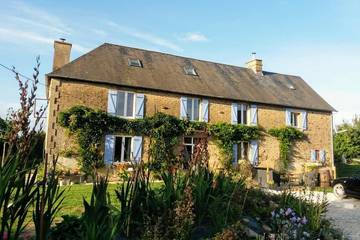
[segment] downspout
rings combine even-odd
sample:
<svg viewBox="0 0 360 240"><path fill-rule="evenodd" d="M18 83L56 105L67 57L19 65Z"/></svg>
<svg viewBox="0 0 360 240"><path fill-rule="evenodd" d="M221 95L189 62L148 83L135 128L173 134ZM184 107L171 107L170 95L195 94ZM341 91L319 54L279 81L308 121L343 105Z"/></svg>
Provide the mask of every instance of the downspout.
<svg viewBox="0 0 360 240"><path fill-rule="evenodd" d="M333 138L333 115L331 112L331 129L330 134L331 144L330 148L332 161L332 167L334 179L336 179L337 175L336 177L336 170L334 156Z"/></svg>

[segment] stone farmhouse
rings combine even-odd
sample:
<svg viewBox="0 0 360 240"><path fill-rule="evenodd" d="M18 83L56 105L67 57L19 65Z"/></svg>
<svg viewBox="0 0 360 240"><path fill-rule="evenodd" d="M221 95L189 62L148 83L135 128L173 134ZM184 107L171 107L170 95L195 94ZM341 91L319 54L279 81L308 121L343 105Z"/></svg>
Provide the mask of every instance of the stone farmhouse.
<svg viewBox="0 0 360 240"><path fill-rule="evenodd" d="M53 72L46 75L47 86L47 95L49 102L46 147L46 151L50 156L60 154L60 164L73 165L74 161L61 155L66 150L74 145L74 141L57 122L59 113L76 105L82 105L106 111L110 114L129 119L150 116L157 112L162 112L181 118L187 118L193 121L202 121L211 123L224 122L235 124L245 124L258 126L266 130L276 127L293 126L306 133L307 139L295 143L292 157L292 172L303 173L309 163L334 169L332 134L332 114L335 110L300 77L296 76L264 71L262 67L262 61L255 56L243 67L234 66L151 51L106 43L70 62L71 44L64 41L54 41L54 52ZM279 157L280 153L278 140L266 134L261 140L242 143L234 146L234 164L246 160L256 167L279 170ZM109 165L116 163L146 159L148 139L141 136L130 136L120 135L107 135L104 139L104 162ZM216 168L220 153L215 143L210 139L208 149L210 157L209 164ZM182 146L191 154L197 141L196 136L182 136Z"/></svg>

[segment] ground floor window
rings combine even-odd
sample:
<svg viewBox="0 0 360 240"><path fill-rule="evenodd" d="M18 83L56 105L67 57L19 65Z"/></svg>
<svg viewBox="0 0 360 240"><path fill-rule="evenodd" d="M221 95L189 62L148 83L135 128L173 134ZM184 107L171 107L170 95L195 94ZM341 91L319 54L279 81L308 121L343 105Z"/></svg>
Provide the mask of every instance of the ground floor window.
<svg viewBox="0 0 360 240"><path fill-rule="evenodd" d="M238 161L243 160L248 160L249 154L249 143L247 142L241 142L238 144L237 151L237 159Z"/></svg>
<svg viewBox="0 0 360 240"><path fill-rule="evenodd" d="M186 136L185 138L184 136L184 161L183 166L186 170L188 168L188 164L190 160L192 160L194 153L195 153L197 144L199 144L200 140L200 138L190 136Z"/></svg>
<svg viewBox="0 0 360 240"><path fill-rule="evenodd" d="M132 152L132 146L131 141L132 143L132 137L126 136L115 136L114 156L113 161L116 162L129 162L132 158L131 154Z"/></svg>

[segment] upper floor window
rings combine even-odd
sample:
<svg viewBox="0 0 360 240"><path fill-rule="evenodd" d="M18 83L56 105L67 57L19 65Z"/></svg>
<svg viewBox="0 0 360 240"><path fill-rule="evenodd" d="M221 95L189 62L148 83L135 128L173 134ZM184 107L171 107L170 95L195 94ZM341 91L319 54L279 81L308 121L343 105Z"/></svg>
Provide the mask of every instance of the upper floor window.
<svg viewBox="0 0 360 240"><path fill-rule="evenodd" d="M305 111L301 111L289 109L286 109L286 124L287 126L291 126L296 128L307 129L307 112Z"/></svg>
<svg viewBox="0 0 360 240"><path fill-rule="evenodd" d="M237 114L237 123L240 124L248 124L248 106L245 104L240 104L238 105Z"/></svg>
<svg viewBox="0 0 360 240"><path fill-rule="evenodd" d="M188 98L187 101L187 112L186 110L187 118L190 120L194 121L198 121L199 119L199 99L197 98Z"/></svg>
<svg viewBox="0 0 360 240"><path fill-rule="evenodd" d="M301 118L300 113L296 112L291 112L291 116L290 121L291 126L296 127L300 127L299 124L301 121L300 116Z"/></svg>
<svg viewBox="0 0 360 240"><path fill-rule="evenodd" d="M134 115L134 93L130 92L118 91L116 114L117 116L126 117L133 117Z"/></svg>
<svg viewBox="0 0 360 240"><path fill-rule="evenodd" d="M198 75L194 67L192 66L185 66L184 68L185 74L190 75L196 76Z"/></svg>
<svg viewBox="0 0 360 240"><path fill-rule="evenodd" d="M234 124L258 125L258 109L257 105L253 104L249 104L239 103L234 102L231 106L231 123Z"/></svg>
<svg viewBox="0 0 360 240"><path fill-rule="evenodd" d="M129 66L136 67L142 67L142 64L141 60L137 59L128 59Z"/></svg>
<svg viewBox="0 0 360 240"><path fill-rule="evenodd" d="M209 114L208 112L209 102L207 99L203 99L188 97L181 97L180 100L180 117L183 119L187 119L193 121L201 121L208 122L208 118Z"/></svg>

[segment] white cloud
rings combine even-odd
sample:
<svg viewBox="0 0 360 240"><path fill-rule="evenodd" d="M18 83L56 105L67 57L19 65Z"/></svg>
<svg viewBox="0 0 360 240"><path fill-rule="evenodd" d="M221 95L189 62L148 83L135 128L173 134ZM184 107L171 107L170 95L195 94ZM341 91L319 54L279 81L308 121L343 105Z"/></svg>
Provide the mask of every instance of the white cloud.
<svg viewBox="0 0 360 240"><path fill-rule="evenodd" d="M24 22L24 20L31 24L45 26L53 30L69 35L72 31L72 29L58 17L54 15L40 9L32 7L24 3L24 2L17 1L13 3L13 6L16 11L15 13L19 14Z"/></svg>
<svg viewBox="0 0 360 240"><path fill-rule="evenodd" d="M208 41L208 38L204 35L200 33L190 32L188 33L186 33L181 39L188 42L201 42Z"/></svg>
<svg viewBox="0 0 360 240"><path fill-rule="evenodd" d="M178 52L182 52L183 50L181 47L172 42L168 40L154 35L146 32L142 32L128 27L122 26L116 23L110 21L106 24L114 28L120 32L127 35L146 41L159 46L168 48Z"/></svg>
<svg viewBox="0 0 360 240"><path fill-rule="evenodd" d="M97 35L101 37L104 37L108 35L107 32L104 31L99 29L91 29L92 33L93 32Z"/></svg>
<svg viewBox="0 0 360 240"><path fill-rule="evenodd" d="M12 43L23 44L28 44L27 40L28 41L29 41L42 44L51 45L53 44L54 40L54 38L48 37L46 37L35 32L24 31L20 30L16 30L8 28L0 28L0 40L3 41L7 41ZM90 49L77 44L73 44L73 49L78 52L81 53L85 53L89 51L90 51Z"/></svg>

